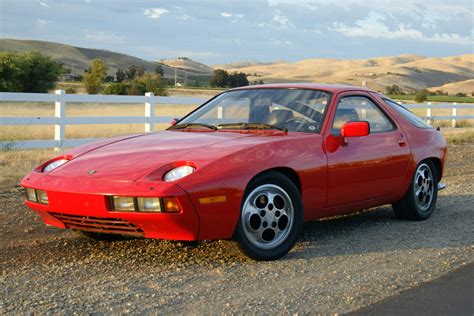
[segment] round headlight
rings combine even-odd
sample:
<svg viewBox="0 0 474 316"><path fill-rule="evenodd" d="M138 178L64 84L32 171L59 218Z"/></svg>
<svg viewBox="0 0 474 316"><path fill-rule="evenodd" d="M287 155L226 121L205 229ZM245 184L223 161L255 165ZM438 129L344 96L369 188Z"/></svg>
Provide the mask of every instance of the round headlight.
<svg viewBox="0 0 474 316"><path fill-rule="evenodd" d="M64 159L59 159L52 162L45 167L44 166L43 172L47 172L51 171L68 162L68 160Z"/></svg>
<svg viewBox="0 0 474 316"><path fill-rule="evenodd" d="M175 181L184 177L187 176L195 171L195 168L191 166L181 166L176 168L175 168L165 174L164 179L167 182Z"/></svg>

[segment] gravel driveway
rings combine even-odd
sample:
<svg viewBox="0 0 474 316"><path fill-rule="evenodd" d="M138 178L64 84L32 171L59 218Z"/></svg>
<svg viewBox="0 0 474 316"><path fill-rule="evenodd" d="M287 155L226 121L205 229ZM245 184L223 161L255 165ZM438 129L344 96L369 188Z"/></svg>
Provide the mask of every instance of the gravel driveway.
<svg viewBox="0 0 474 316"><path fill-rule="evenodd" d="M272 262L257 262L233 257L227 254L221 242L205 242L196 248L175 242L139 239L133 239L111 242L94 242L77 236L72 232L46 227L35 214L22 205L22 196L18 188L0 192L0 267L0 313L134 313L249 313L342 313L352 311L444 274L458 267L474 261L473 211L474 207L474 145L450 146L444 181L448 184L448 188L440 193L437 210L429 220L422 222L398 221L388 205L355 215L306 224L302 241L283 259Z"/></svg>

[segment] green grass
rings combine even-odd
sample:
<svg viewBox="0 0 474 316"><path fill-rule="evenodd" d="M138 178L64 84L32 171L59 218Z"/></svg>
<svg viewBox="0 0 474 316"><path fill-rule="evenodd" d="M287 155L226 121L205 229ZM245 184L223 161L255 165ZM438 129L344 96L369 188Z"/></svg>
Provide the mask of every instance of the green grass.
<svg viewBox="0 0 474 316"><path fill-rule="evenodd" d="M427 101L438 102L446 102L451 103L449 102L466 103L474 103L474 97L466 97L446 96L427 96ZM407 100L414 101L415 99L415 95L388 95L388 97L389 97L396 100Z"/></svg>

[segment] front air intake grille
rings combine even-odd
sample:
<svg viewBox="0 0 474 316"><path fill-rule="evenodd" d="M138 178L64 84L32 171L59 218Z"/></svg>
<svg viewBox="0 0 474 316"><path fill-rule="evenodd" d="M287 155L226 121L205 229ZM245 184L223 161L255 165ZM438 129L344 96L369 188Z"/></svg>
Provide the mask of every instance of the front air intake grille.
<svg viewBox="0 0 474 316"><path fill-rule="evenodd" d="M101 218L97 217L73 215L57 213L49 213L54 217L64 223L65 226L72 229L86 231L99 233L116 234L136 236L144 236L143 230L128 222L122 219L116 218Z"/></svg>

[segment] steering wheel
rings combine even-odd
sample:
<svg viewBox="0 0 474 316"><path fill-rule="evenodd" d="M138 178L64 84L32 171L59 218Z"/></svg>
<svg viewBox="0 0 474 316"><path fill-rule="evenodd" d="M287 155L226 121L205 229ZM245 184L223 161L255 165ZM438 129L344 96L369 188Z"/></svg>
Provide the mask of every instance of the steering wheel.
<svg viewBox="0 0 474 316"><path fill-rule="evenodd" d="M312 126L314 125L308 121L309 120L299 117L293 117L285 121L285 125L289 131L303 131L307 129L307 127Z"/></svg>

